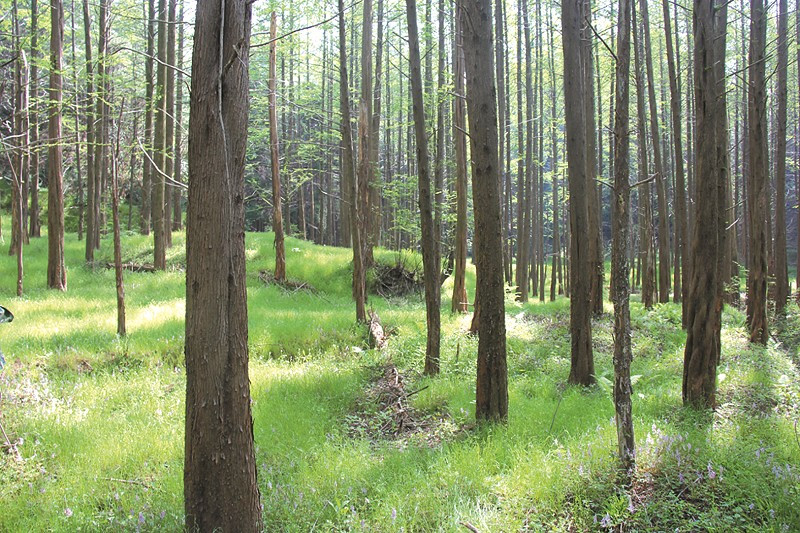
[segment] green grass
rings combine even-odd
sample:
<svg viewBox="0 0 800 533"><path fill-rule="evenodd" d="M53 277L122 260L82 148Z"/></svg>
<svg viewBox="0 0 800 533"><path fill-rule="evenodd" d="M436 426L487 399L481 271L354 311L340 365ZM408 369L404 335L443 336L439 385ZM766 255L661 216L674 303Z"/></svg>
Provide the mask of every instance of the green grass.
<svg viewBox="0 0 800 533"><path fill-rule="evenodd" d="M684 334L680 329L680 307L669 303L648 311L633 302L634 408L639 468L632 488L617 482L612 398L602 385L588 390L563 386L569 370L569 301L520 304L507 299L510 416L506 426L474 427L475 339L465 333L470 318L443 313L442 376L421 377L425 329L424 308L419 297L370 301L386 325L397 329L385 354L367 350L363 330L355 326L350 291L350 251L287 239L287 270L291 278L312 284L316 292L290 291L261 283L257 271L274 266L271 234L247 234L248 296L254 428L265 523L269 531L464 531L463 521L485 531L602 530L606 524L630 530L795 531L800 529L800 450L792 427L800 406L799 310L795 307L767 349L748 346L740 311L725 311L718 412L710 415L681 408L680 395ZM26 249L25 297L14 297L14 258L0 255L0 302L15 311L15 322L0 326L0 343L9 362L0 377L2 423L22 454L22 462L0 451L0 531L182 530L183 398L184 235L175 232L168 273L125 273L129 338L116 338L113 271L83 267L83 243L67 235L68 293L45 290L46 240L36 239ZM375 370L389 357L405 375L408 391L428 386L410 399L420 412L446 411L459 431L443 433L441 443L431 447L421 439L384 441L354 434L348 423ZM605 315L593 323L597 376L613 377L611 307L607 302ZM125 259L149 262L152 246L146 237L127 235L123 241ZM395 252L377 251L380 260L396 261ZM449 309L450 283L445 283L443 309ZM110 242L104 239L101 259L110 257Z"/></svg>

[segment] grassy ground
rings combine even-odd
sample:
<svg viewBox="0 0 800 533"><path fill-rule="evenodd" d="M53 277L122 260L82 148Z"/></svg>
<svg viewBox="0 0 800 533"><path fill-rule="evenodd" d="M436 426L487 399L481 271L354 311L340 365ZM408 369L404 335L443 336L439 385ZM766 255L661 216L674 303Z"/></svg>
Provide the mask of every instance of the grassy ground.
<svg viewBox="0 0 800 533"><path fill-rule="evenodd" d="M419 375L424 355L424 308L418 297L370 300L386 325L397 329L385 354L367 350L363 331L354 326L354 307L349 298L349 251L287 240L289 277L312 284L316 291L289 291L261 283L257 272L274 264L270 234L247 234L251 377L259 481L268 531L465 531L465 522L483 531L621 530L800 531L800 446L793 426L800 410L799 323L797 307L767 349L747 345L740 311L725 311L718 411L709 415L682 409L680 399L683 342L679 306L667 303L648 312L634 302L634 409L639 466L632 486L621 486L615 469L613 407L607 380L612 377L611 305L593 327L599 386L586 390L563 386L569 367L568 300L521 305L507 299L510 417L507 426L474 428L475 340L465 334L469 318L443 313L442 376L432 379ZM68 293L45 290L46 241L36 239L26 250L26 296L14 298L14 258L0 256L0 302L15 311L16 321L0 326L0 342L8 363L0 376L2 423L23 458L0 452L0 531L105 530L178 531L182 526L183 400L183 235L176 233L169 260L174 269L161 274L125 273L130 337L116 338L113 271L82 266L83 246L72 234L67 237ZM388 358L401 370L417 414L437 421L428 435L410 434L393 440L354 422L366 412L385 427L382 409L365 401L365 392ZM123 239L126 259L148 260L149 240L132 234ZM380 251L381 260L394 261L398 254ZM104 241L102 256L110 256L110 241Z"/></svg>

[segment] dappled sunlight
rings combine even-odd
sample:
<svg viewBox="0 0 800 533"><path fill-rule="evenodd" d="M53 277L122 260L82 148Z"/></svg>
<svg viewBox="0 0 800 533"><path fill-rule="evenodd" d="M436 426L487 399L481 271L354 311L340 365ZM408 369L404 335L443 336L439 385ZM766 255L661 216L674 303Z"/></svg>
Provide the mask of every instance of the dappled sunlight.
<svg viewBox="0 0 800 533"><path fill-rule="evenodd" d="M144 307L129 310L127 319L128 327L133 331L140 329L153 329L171 321L183 321L185 317L185 299L181 298L177 298L164 302L152 303Z"/></svg>

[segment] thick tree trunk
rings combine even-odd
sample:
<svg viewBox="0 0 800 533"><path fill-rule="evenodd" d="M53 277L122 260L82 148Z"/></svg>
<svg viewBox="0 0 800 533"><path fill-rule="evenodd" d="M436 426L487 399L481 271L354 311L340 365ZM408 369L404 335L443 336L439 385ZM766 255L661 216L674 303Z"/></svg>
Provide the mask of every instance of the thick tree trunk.
<svg viewBox="0 0 800 533"><path fill-rule="evenodd" d="M257 532L263 530L260 499L257 485L248 365L248 343L244 240L244 164L247 133L251 4L244 0L226 0L222 2L202 2L197 5L191 83L189 145L189 194L187 220L186 371L187 375L184 487L186 531L219 531Z"/></svg>
<svg viewBox="0 0 800 533"><path fill-rule="evenodd" d="M282 208L278 129L276 93L277 89L276 68L277 40L277 12L273 11L271 19L270 32L271 43L270 48L269 79L269 109L270 141L272 193L273 204L272 215L272 223L274 235L274 245L276 257L274 277L278 282L286 280L286 268Z"/></svg>
<svg viewBox="0 0 800 533"><path fill-rule="evenodd" d="M491 421L507 420L508 400L502 245L502 225L498 182L500 173L498 154L497 103L493 77L485 74L493 72L491 6L491 0L463 0L465 20L469 21L464 27L464 44L467 85L467 100L473 177L475 232L481 236L476 243L475 254L477 273L476 307L480 307L476 395L476 419Z"/></svg>
<svg viewBox="0 0 800 533"><path fill-rule="evenodd" d="M725 60L716 56L714 42L716 35L714 8L714 0L694 0L694 59L695 97L697 113L696 150L696 197L692 244L692 263L705 268L693 268L687 304L687 340L684 357L682 395L684 404L699 407L714 407L715 403L717 358L719 339L717 324L721 315L718 272L715 267L720 253L718 226L719 222L718 187L719 176L716 154L716 139L717 114L725 112L718 101L715 62Z"/></svg>
<svg viewBox="0 0 800 533"><path fill-rule="evenodd" d="M567 152L569 176L571 242L570 247L570 307L571 363L569 379L570 384L590 385L595 382L592 348L591 315L591 290L592 258L589 254L590 246L588 196L595 193L593 185L588 183L586 151L586 137L584 95L582 84L583 75L581 56L581 29L583 25L582 0L562 0L562 34L564 54L564 100L573 104L565 107Z"/></svg>
<svg viewBox="0 0 800 533"><path fill-rule="evenodd" d="M434 233L431 193L431 184L428 153L420 60L419 39L417 25L417 9L415 0L406 0L406 4L409 39L409 58L416 146L420 216L421 220L421 230L427 325L427 341L424 374L433 375L439 374L440 320L440 287L437 257L438 240Z"/></svg>
<svg viewBox="0 0 800 533"><path fill-rule="evenodd" d="M751 342L766 344L769 334L767 319L767 215L768 174L765 61L766 35L766 10L763 0L751 0L750 48L748 62L749 79L748 136L749 165L748 174L749 232L750 239L749 250L747 293L747 319Z"/></svg>
<svg viewBox="0 0 800 533"><path fill-rule="evenodd" d="M47 279L48 287L64 291L67 287L66 272L64 262L64 201L63 178L63 149L60 140L62 133L62 62L63 40L63 5L61 0L50 0L51 19L49 113L48 138L56 141L50 143L48 150L48 256Z"/></svg>

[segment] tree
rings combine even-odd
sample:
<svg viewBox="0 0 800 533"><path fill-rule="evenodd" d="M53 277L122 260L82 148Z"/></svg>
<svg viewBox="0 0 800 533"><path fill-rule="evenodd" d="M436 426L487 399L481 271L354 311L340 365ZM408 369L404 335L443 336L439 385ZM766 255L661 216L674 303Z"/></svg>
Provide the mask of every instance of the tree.
<svg viewBox="0 0 800 533"><path fill-rule="evenodd" d="M564 101L576 103L565 107L568 175L570 200L570 227L571 231L570 254L570 320L571 342L571 366L569 380L571 384L589 385L595 381L592 349L590 281L592 259L589 254L589 226L588 195L594 193L593 184L588 184L587 161L585 156L586 138L584 98L582 83L581 32L583 25L582 0L563 0L562 5L562 36L564 52Z"/></svg>
<svg viewBox="0 0 800 533"><path fill-rule="evenodd" d="M419 39L417 24L417 9L415 0L406 0L406 7L408 24L410 73L416 146L420 213L421 217L423 265L424 275L427 326L427 341L425 363L425 373L429 375L439 374L440 322L440 287L438 263L436 259L438 244L438 237L434 235L434 228L431 193L431 182L427 141L420 60Z"/></svg>
<svg viewBox="0 0 800 533"><path fill-rule="evenodd" d="M718 255L723 253L719 245L719 218L718 185L719 177L716 154L716 127L718 123L717 114L726 112L720 105L717 93L717 71L714 67L716 61L722 61L725 57L717 57L714 41L717 34L715 25L714 0L694 0L694 74L696 121L696 200L691 249L693 265L709 265L709 268L692 268L687 307L687 339L684 356L682 395L684 404L696 407L711 407L715 405L717 359L720 339L717 325L721 318L721 301L717 266Z"/></svg>
<svg viewBox="0 0 800 533"><path fill-rule="evenodd" d="M358 322L366 322L366 277L365 277L360 219L363 215L359 206L358 184L355 170L352 137L352 128L350 118L350 106L346 46L346 37L343 0L338 0L339 16L339 45L340 99L340 123L342 142L342 182L348 185L346 193L349 200L349 214L350 230L353 253L353 297L356 303L356 317ZM362 107L362 115L366 116L366 108Z"/></svg>
<svg viewBox="0 0 800 533"><path fill-rule="evenodd" d="M359 105L358 138L358 152L357 175L360 229L363 251L363 261L365 267L370 267L374 262L372 236L369 226L370 220L370 189L374 184L374 171L370 151L370 147L372 139L371 130L371 122L373 118L372 59L372 40L373 6L372 0L363 0L363 9L361 44L361 91Z"/></svg>
<svg viewBox="0 0 800 533"><path fill-rule="evenodd" d="M632 358L631 343L630 297L628 251L630 243L629 118L629 83L631 16L631 0L620 0L618 22L614 135L614 179L612 221L613 232L612 247L612 298L614 305L614 397L619 457L627 472L634 463L634 437L632 416L630 366Z"/></svg>
<svg viewBox="0 0 800 533"><path fill-rule="evenodd" d="M247 137L251 3L244 0L228 0L224 2L202 2L197 5L192 64L189 139L189 194L187 219L186 324L186 365L187 377L184 486L186 531L262 531L261 505L257 483L250 395L244 240L244 162Z"/></svg>
<svg viewBox="0 0 800 533"><path fill-rule="evenodd" d="M49 143L47 164L48 172L48 257L47 280L48 287L60 290L67 290L66 272L64 261L64 202L63 179L63 149L60 140L62 133L62 82L63 22L63 5L61 0L50 0L51 18L49 112L48 138L53 141Z"/></svg>
<svg viewBox="0 0 800 533"><path fill-rule="evenodd" d="M270 133L270 147L272 178L272 194L273 202L272 223L274 235L274 243L276 258L274 276L276 281L285 281L286 274L285 250L282 212L278 129L277 122L277 91L276 68L277 40L277 12L273 11L270 26L270 37L272 41L270 45L269 80L269 111Z"/></svg>
<svg viewBox="0 0 800 533"><path fill-rule="evenodd" d="M508 405L502 239L502 224L500 211L497 109L496 95L493 76L485 74L494 71L492 48L491 0L462 0L466 24L463 29L470 145L472 157L475 233L480 235L475 244L475 257L477 274L476 307L480 306L476 396L476 420L499 421L507 419Z"/></svg>
<svg viewBox="0 0 800 533"><path fill-rule="evenodd" d="M122 259L119 209L118 166L120 151L120 136L122 128L122 119L124 107L124 97L120 107L117 123L116 136L111 162L112 169L111 174L112 212L114 259L117 311L117 335L124 338L127 334L126 325L125 298Z"/></svg>
<svg viewBox="0 0 800 533"><path fill-rule="evenodd" d="M751 0L751 20L748 76L749 88L748 123L749 127L748 136L749 166L747 187L749 210L749 250L746 315L751 342L766 344L769 334L767 320L766 298L767 294L767 230L765 221L767 216L768 158L767 153L765 55L766 43L766 10L763 0Z"/></svg>
<svg viewBox="0 0 800 533"><path fill-rule="evenodd" d="M39 102L38 66L37 62L39 53L38 40L38 0L31 0L30 8L31 14L30 42L31 50L31 63L30 68L31 90L30 121L30 156L31 164L29 226L29 236L34 237L41 237L39 198L39 183L40 157L38 144L39 138L38 108Z"/></svg>
<svg viewBox="0 0 800 533"><path fill-rule="evenodd" d="M787 89L788 67L788 15L787 0L778 0L777 80L777 104L775 158L776 192L775 227L775 306L775 311L778 316L784 314L789 292L786 241L786 156L787 134Z"/></svg>
<svg viewBox="0 0 800 533"><path fill-rule="evenodd" d="M464 77L463 26L463 10L459 2L455 3L455 31L453 53L453 71L455 95L453 102L453 135L455 143L455 168L456 216L453 295L451 305L451 312L467 313L468 299L466 287L467 235L467 161L466 120Z"/></svg>
<svg viewBox="0 0 800 533"><path fill-rule="evenodd" d="M87 263L94 263L94 252L97 242L96 238L99 221L97 215L95 192L97 181L95 177L95 131L99 129L95 127L94 95L94 82L91 39L91 19L88 0L83 0L83 7L85 56L87 93L86 94L86 118L87 170L86 174L87 190L85 259Z"/></svg>
<svg viewBox="0 0 800 533"><path fill-rule="evenodd" d="M155 0L147 0L147 11L145 28L147 36L147 57L145 61L145 145L148 152L143 159L142 188L142 201L140 213L140 232L144 235L149 235L150 231L152 206L151 197L154 167L153 163L154 153L152 149L154 104L154 86L153 73L154 63L153 58L155 50Z"/></svg>
<svg viewBox="0 0 800 533"><path fill-rule="evenodd" d="M165 208L165 171L166 153L167 93L166 89L167 79L167 41L168 37L167 20L167 0L159 0L157 13L158 21L156 84L155 88L156 98L154 137L154 150L155 154L152 181L152 217L154 241L154 265L156 269L163 271L166 267L166 234L167 230Z"/></svg>

